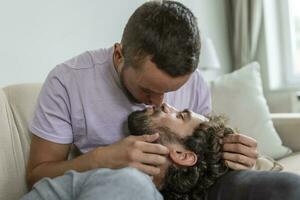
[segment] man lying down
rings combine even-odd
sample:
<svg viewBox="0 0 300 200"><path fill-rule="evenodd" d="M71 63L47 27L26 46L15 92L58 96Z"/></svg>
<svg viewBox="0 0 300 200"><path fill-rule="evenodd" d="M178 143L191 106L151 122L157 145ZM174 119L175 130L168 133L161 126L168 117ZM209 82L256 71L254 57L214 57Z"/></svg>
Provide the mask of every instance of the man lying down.
<svg viewBox="0 0 300 200"><path fill-rule="evenodd" d="M243 199L254 200L277 200L281 199L290 200L300 200L300 177L294 174L283 172L274 172L247 170L241 171L230 171L222 159L222 148L221 139L228 134L234 134L234 130L225 124L224 118L217 116L204 117L188 110L179 111L165 104L159 108L155 108L151 107L141 111L136 111L130 114L128 118L128 127L131 134L137 136L145 133L150 134L155 134L159 133L160 137L156 142L168 147L170 153L167 157L167 164L161 166L159 175L151 177L133 168L125 168L116 170L108 169L103 169L93 170L82 173L71 171L62 176L53 179L45 178L41 180L42 184L36 184L31 192L22 198L25 199L83 199L87 200L91 199L122 200L125 192L119 188L126 187L131 196L131 200L160 200L164 199L169 200L200 200L204 199L213 200L239 200ZM111 191L111 185L105 183L115 182L115 189ZM218 184L221 178L227 184ZM124 178L120 178L120 174L124 173ZM209 187L214 184L218 187ZM159 193L154 188L159 189ZM142 188L148 188L146 191ZM149 190L152 186L153 190ZM128 197L128 193L124 196Z"/></svg>
<svg viewBox="0 0 300 200"><path fill-rule="evenodd" d="M142 111L136 111L130 114L128 118L128 127L131 134L136 135L145 133L150 134L160 133L160 137L157 142L167 147L170 151L167 164L161 167L161 173L157 176L153 177L153 181L157 187L162 193L165 199L193 199L202 199L209 187L214 183L217 178L226 173L228 169L222 159L222 148L220 142L223 137L234 132L231 128L225 126L223 118L216 116L207 118L192 112L187 109L179 112L165 104L161 107L156 109L152 107Z"/></svg>

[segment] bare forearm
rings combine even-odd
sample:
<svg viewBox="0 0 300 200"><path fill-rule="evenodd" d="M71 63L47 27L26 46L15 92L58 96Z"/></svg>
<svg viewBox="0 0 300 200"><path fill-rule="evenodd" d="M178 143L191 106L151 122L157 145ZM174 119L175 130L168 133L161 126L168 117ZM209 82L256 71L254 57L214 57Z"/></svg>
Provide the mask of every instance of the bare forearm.
<svg viewBox="0 0 300 200"><path fill-rule="evenodd" d="M152 176L160 173L159 165L163 165L166 161L165 156L169 154L168 148L159 144L152 144L152 142L157 140L159 136L158 134L152 134L154 135L129 136L112 145L97 148L72 160L65 161L70 146L57 144L46 141L42 141L38 142L39 138L33 138L31 148L31 156L28 168L27 179L28 184L30 187L36 182L44 177L48 177L52 178L63 175L66 171L71 170L82 172L98 168L107 168L116 169L130 166L138 169ZM151 159L145 161L144 157L151 155ZM49 155L49 148L51 153Z"/></svg>
<svg viewBox="0 0 300 200"><path fill-rule="evenodd" d="M27 178L28 186L31 188L34 183L45 177L55 178L56 177L63 175L66 171L70 170L74 170L80 172L82 172L90 170L101 167L96 161L94 155L94 151L87 153L80 156L76 158L71 160L47 162L42 163L37 166L29 172L27 174Z"/></svg>

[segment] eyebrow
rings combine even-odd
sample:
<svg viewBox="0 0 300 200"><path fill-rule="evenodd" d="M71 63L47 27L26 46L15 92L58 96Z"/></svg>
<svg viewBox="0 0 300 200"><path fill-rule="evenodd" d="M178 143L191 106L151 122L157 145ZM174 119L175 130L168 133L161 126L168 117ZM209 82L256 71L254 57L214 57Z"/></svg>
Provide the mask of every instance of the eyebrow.
<svg viewBox="0 0 300 200"><path fill-rule="evenodd" d="M188 114L187 115L188 120L191 120L191 111L187 109L185 109L181 112L184 113Z"/></svg>

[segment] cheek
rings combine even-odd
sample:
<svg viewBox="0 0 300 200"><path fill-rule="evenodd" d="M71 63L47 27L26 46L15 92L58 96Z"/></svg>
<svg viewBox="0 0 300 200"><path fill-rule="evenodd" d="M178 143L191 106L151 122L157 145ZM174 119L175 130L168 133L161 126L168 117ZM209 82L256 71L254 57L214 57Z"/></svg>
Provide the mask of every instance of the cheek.
<svg viewBox="0 0 300 200"><path fill-rule="evenodd" d="M139 90L137 86L137 83L132 79L133 80L129 80L124 82L125 84L125 86L130 93L136 98L139 100L141 100L143 97L143 95Z"/></svg>
<svg viewBox="0 0 300 200"><path fill-rule="evenodd" d="M134 95L136 95L136 99L137 98L142 102L146 102L148 99L146 95L143 93L145 92L139 91Z"/></svg>
<svg viewBox="0 0 300 200"><path fill-rule="evenodd" d="M176 118L172 117L161 117L158 121L157 119L157 123L158 123L162 126L168 127L169 128L174 131L179 128L179 130L182 126L182 125L181 121Z"/></svg>

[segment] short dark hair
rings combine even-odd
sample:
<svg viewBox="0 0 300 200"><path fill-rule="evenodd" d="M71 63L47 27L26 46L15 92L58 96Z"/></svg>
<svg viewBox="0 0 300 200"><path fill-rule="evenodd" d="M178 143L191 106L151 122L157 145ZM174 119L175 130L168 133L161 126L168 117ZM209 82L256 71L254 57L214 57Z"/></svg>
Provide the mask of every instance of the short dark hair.
<svg viewBox="0 0 300 200"><path fill-rule="evenodd" d="M176 77L189 74L196 70L199 61L200 47L200 36L196 18L190 10L181 3L173 1L151 1L145 3L135 10L135 11L129 19L125 27L121 41L124 58L125 66L131 66L136 67L142 63L147 56L150 56L152 62L156 64L158 68L165 72L172 77Z"/></svg>

